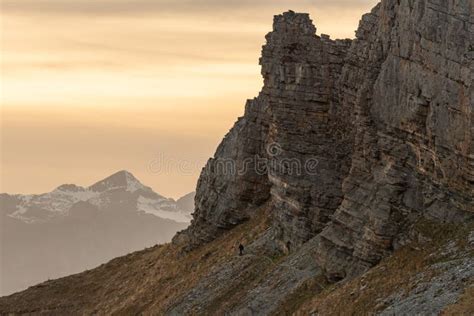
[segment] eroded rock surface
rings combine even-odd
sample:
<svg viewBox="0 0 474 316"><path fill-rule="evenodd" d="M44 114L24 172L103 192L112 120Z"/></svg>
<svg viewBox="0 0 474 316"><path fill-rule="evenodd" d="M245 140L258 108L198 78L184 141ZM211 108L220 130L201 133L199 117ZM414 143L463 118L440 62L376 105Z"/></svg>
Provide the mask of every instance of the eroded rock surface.
<svg viewBox="0 0 474 316"><path fill-rule="evenodd" d="M344 181L343 191L344 199L331 221L320 236L320 263L333 278L337 279L360 273L375 264L397 247L397 239L414 219L420 215L443 221L461 221L474 215L473 192L473 129L472 75L472 1L383 1L369 14L364 16L345 64L340 84L344 89L342 96L344 104L351 104L355 114L354 127L356 132L350 174Z"/></svg>
<svg viewBox="0 0 474 316"><path fill-rule="evenodd" d="M263 48L261 62L264 86L258 97L247 102L245 114L235 125L218 148L215 157L210 160L202 172L198 185L193 225L174 240L196 245L214 239L221 232L251 217L254 209L268 200L272 202L276 233L281 239L298 246L321 231L342 200L342 181L348 173L351 154L350 112L339 103L340 89L336 83L339 79L345 57L350 45L350 40L334 41L325 36L316 36L316 30L307 14L298 14L291 11L275 17L273 31L266 36L268 42Z"/></svg>
<svg viewBox="0 0 474 316"><path fill-rule="evenodd" d="M472 84L472 1L404 1L384 0L362 19L355 40L334 41L323 35L319 37L308 15L289 12L275 17L273 31L267 35L260 60L265 85L257 98L248 101L244 115L225 138L203 172L198 187L194 224L174 240L184 239L193 246L216 238L219 233L251 217L253 210L264 202L271 201L274 235L284 245L298 246L316 236L319 246L318 262L333 281L364 272L399 246L405 231L415 219L424 216L442 221L461 221L474 215L473 197ZM218 170L223 161L234 163L243 173L231 174ZM254 157L267 159L266 170L255 163Z"/></svg>

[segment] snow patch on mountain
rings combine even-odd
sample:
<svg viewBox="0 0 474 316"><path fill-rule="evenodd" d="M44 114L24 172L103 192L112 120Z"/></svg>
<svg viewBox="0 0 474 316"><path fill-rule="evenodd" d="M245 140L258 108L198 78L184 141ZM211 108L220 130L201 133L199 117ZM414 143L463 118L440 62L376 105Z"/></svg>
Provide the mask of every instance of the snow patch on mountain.
<svg viewBox="0 0 474 316"><path fill-rule="evenodd" d="M8 216L28 222L42 221L40 219L28 214L33 209L51 213L47 218L42 218L45 220L58 215L64 215L70 209L72 205L80 201L87 201L97 196L97 193L81 187L76 187L76 190L71 190L66 189L66 186L61 186L51 192L38 195L14 195L19 200L16 209Z"/></svg>
<svg viewBox="0 0 474 316"><path fill-rule="evenodd" d="M191 215L185 213L181 210L177 208L176 204L171 202L167 203L162 200L156 200L147 198L140 196L138 199L137 206L138 210L143 212L157 216L165 219L169 219L177 222L184 223L189 223L191 220Z"/></svg>
<svg viewBox="0 0 474 316"><path fill-rule="evenodd" d="M148 189L150 188L146 187L142 184L132 175L128 172L125 173L126 181L126 190L130 192L134 192L138 190Z"/></svg>
<svg viewBox="0 0 474 316"><path fill-rule="evenodd" d="M130 212L142 212L181 223L189 223L191 219L189 211L180 209L174 200L165 198L154 192L151 188L144 185L131 174L127 171L120 171L86 188L72 184L61 185L51 192L38 195L19 195L9 196L16 200L14 204L7 207L6 213L9 217L18 219L26 223L46 222L54 218L61 216L67 216L71 208L79 202L87 202L98 207L99 210L115 210L116 203L126 202L136 207L131 207Z"/></svg>

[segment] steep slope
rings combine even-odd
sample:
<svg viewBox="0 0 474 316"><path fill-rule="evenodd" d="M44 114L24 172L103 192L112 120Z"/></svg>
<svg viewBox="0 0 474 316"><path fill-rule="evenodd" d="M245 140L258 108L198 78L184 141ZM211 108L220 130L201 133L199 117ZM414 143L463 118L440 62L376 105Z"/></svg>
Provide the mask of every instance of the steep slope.
<svg viewBox="0 0 474 316"><path fill-rule="evenodd" d="M157 314L172 307L176 303L176 299L191 289L206 276L223 265L236 264L243 268L241 272L242 278L236 278L227 285L236 286L247 282L272 265L267 259L249 255L241 260L236 255L235 243L248 242L264 233L268 226L268 210L261 209L253 220L243 224L210 243L183 256L182 249L170 244L156 246L130 255L115 259L95 269L76 275L43 283L28 290L8 297L0 298L0 313L26 313L67 314L71 315L96 313L103 314L133 314L144 312ZM220 299L224 299L229 291L218 293Z"/></svg>
<svg viewBox="0 0 474 316"><path fill-rule="evenodd" d="M93 268L113 258L160 243L168 242L177 231L185 228L188 224L190 213L179 209L174 201L160 196L142 184L128 172L121 171L87 188L71 185L63 185L51 192L39 195L0 195L1 229L0 243L2 248L0 294L5 295L24 289L36 283Z"/></svg>
<svg viewBox="0 0 474 316"><path fill-rule="evenodd" d="M203 170L197 188L193 219L190 227L176 235L172 244L118 259L95 271L44 284L0 301L0 311L37 311L84 313L99 313L228 314L246 315L320 311L336 314L340 311L365 314L370 311L422 312L424 304L417 296L431 299L445 280L450 287L432 313L466 308L474 273L472 243L474 208L474 189L472 73L473 1L416 0L384 0L368 14L363 16L354 40L332 40L326 36L318 36L308 15L290 11L275 17L273 31L267 35L261 61L264 86L258 97L247 102L245 113L226 136ZM384 283L376 266L383 260L389 282ZM407 281L417 292L399 293L397 287ZM439 273L439 279L425 280L422 275L435 275L437 267L446 268L446 274ZM399 259L405 263L410 274L401 279ZM234 251L239 243L246 244L244 256L237 256ZM87 290L91 291L77 303L72 297ZM365 280L369 280L367 292L381 294L372 296L363 293ZM338 295L347 306L334 307ZM428 251L413 252L408 249L421 246ZM440 248L453 250L452 254L437 253ZM443 234L439 240L431 232ZM449 263L437 266L437 260ZM411 304L420 309L406 309ZM456 279L447 280L453 273Z"/></svg>
<svg viewBox="0 0 474 316"><path fill-rule="evenodd" d="M0 298L0 312L16 314L74 315L93 314L156 314L179 315L187 314L208 315L237 314L249 315L256 314L306 315L310 314L333 315L380 313L384 312L389 315L424 313L436 314L443 310L448 315L469 315L473 308L474 263L474 229L472 225L461 228L457 225L444 225L432 222L419 222L413 230L418 238L413 242L397 250L393 256L383 260L381 264L361 276L347 282L331 284L320 274L314 274L313 256L307 248L304 262L294 255L267 256L263 253L261 245L246 250L244 256L238 256L235 245L239 242L249 243L265 234L270 226L269 209L258 209L252 221L247 221L212 241L184 255L182 249L170 244L157 246L123 257L115 259L95 269L65 278L49 281L12 296ZM315 276L300 282L293 290L287 287L287 283L310 274ZM260 305L246 301L252 297L260 301ZM262 285L271 286L271 291L261 291ZM295 260L303 264L292 264Z"/></svg>
<svg viewBox="0 0 474 316"><path fill-rule="evenodd" d="M417 225L416 230L423 237L412 243L397 250L392 256L385 259L376 267L363 274L349 281L336 284L320 284L311 281L294 294L307 299L295 299L285 307L290 308L296 313L304 315L310 314L363 315L370 314L393 315L471 315L474 311L474 294L472 290L474 283L474 226L460 228L459 226L446 224L442 225L432 222L424 222ZM319 291L318 295L313 294Z"/></svg>

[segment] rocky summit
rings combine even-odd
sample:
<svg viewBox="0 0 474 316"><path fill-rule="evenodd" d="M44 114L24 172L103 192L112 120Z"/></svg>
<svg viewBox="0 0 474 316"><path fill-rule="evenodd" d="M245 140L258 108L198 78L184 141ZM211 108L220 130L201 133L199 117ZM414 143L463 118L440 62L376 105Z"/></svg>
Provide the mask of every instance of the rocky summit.
<svg viewBox="0 0 474 316"><path fill-rule="evenodd" d="M239 118L204 168L197 186L193 219L190 227L175 236L172 243L129 255L82 274L42 284L20 293L0 299L0 312L6 313L99 314L117 313L230 315L303 314L439 314L469 314L473 312L474 256L474 164L472 80L474 49L473 2L440 0L384 0L362 18L354 40L333 40L327 35L318 36L309 15L289 11L275 17L272 31L267 36L260 61L264 85L257 98L247 101L244 117ZM245 246L242 257L236 249L239 243Z"/></svg>

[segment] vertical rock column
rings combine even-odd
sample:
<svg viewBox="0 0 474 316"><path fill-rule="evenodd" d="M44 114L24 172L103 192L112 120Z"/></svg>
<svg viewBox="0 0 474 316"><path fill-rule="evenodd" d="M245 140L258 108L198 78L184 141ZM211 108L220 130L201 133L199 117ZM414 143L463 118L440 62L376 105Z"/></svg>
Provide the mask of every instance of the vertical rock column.
<svg viewBox="0 0 474 316"><path fill-rule="evenodd" d="M263 48L261 62L264 86L258 97L247 102L245 114L235 125L219 146L214 157L207 163L198 182L194 220L189 228L175 237L175 242L184 242L193 247L215 238L222 232L251 217L257 207L267 201L271 201L276 237L297 245L303 243L320 231L342 200L341 186L348 169L351 154L349 110L341 108L339 104L339 91L335 84L341 71L345 55L350 45L350 40L332 41L328 36L318 37L308 14L300 14L290 11L275 17L273 31L266 36L267 43ZM232 165L235 171L228 172Z"/></svg>
<svg viewBox="0 0 474 316"><path fill-rule="evenodd" d="M342 69L344 58L351 41L331 41L328 36L316 37L316 30L308 14L298 14L290 11L275 17L273 31L266 36L267 43L263 48L261 62L264 86L259 97L269 110L269 128L267 142L267 153L269 160L269 179L271 183L272 208L279 239L299 245L320 232L342 200L342 179L347 175L351 152L349 131L350 127L349 116L342 114L348 111L341 108L339 102L339 91L336 84Z"/></svg>

